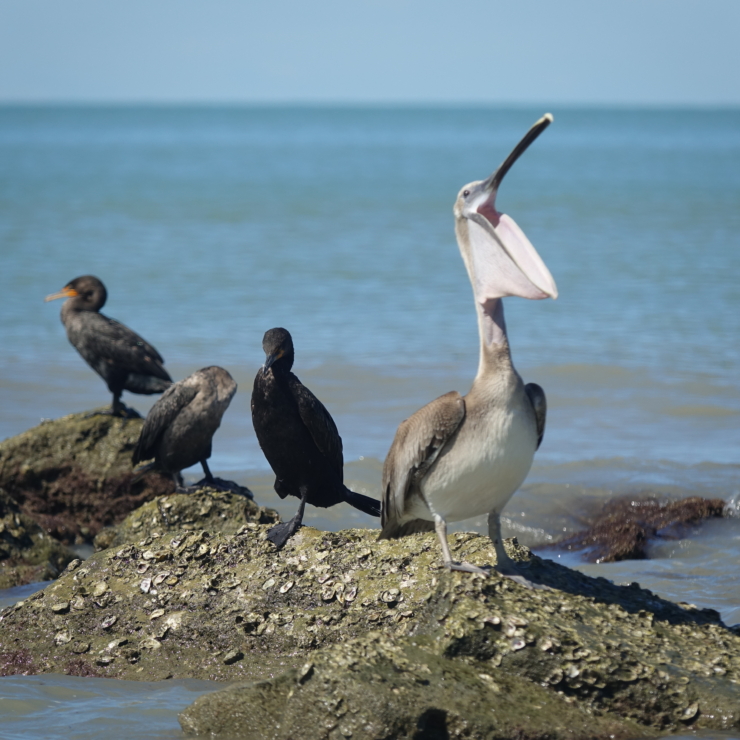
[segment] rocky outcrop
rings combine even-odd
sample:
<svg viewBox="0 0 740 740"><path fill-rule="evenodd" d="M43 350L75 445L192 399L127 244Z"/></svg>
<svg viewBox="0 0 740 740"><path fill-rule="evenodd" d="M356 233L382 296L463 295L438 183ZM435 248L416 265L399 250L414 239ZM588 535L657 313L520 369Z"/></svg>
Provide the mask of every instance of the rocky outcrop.
<svg viewBox="0 0 740 740"><path fill-rule="evenodd" d="M726 507L725 500L693 497L672 501L630 496L610 500L593 516L589 528L549 546L554 549L576 551L585 550L587 559L592 562L613 562L630 559L643 559L648 557L648 546L657 539L678 539L686 535L687 528L698 525L703 519L723 517Z"/></svg>
<svg viewBox="0 0 740 740"><path fill-rule="evenodd" d="M0 590L29 583L54 579L76 556L72 551L47 534L29 517L22 512L16 501L9 496L6 491L0 488Z"/></svg>
<svg viewBox="0 0 740 740"><path fill-rule="evenodd" d="M251 492L246 488L236 486L234 491L220 491L206 487L191 493L176 493L156 498L139 507L117 526L101 530L94 540L96 551L129 543L134 543L146 538L158 537L167 532L203 530L225 534L234 534L247 523L272 524L279 522L279 515L275 510L259 506L253 501Z"/></svg>
<svg viewBox="0 0 740 740"><path fill-rule="evenodd" d="M0 614L0 674L57 672L150 680L183 676L247 682L201 698L182 715L182 725L191 733L264 738L338 738L435 737L429 728L442 727L437 737L626 737L680 728L740 728L740 637L721 623L716 612L673 604L637 587L619 587L541 559L510 542L510 555L527 563L528 578L549 588L530 590L494 574L489 578L443 570L433 533L378 543L376 531L354 530L325 534L305 526L279 553L265 537L268 526L249 521L233 535L194 532L154 533L134 543L97 553L84 563L74 562L52 586ZM450 536L454 557L480 564L495 558L489 539L472 533Z"/></svg>
<svg viewBox="0 0 740 740"><path fill-rule="evenodd" d="M169 478L150 473L138 482L132 483L131 453L138 439L143 420L79 413L49 421L0 443L0 484L18 503L22 511L36 521L49 534L66 544L92 541L101 528L118 523L131 511L154 497L174 490L174 484Z"/></svg>

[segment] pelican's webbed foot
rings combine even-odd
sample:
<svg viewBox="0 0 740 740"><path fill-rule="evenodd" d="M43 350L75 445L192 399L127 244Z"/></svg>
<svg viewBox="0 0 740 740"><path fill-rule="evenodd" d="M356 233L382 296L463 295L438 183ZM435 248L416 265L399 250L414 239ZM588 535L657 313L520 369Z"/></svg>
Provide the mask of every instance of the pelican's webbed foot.
<svg viewBox="0 0 740 740"><path fill-rule="evenodd" d="M490 573L490 568L486 569L482 568L466 562L449 561L444 563L444 566L450 570L478 574L488 577Z"/></svg>
<svg viewBox="0 0 740 740"><path fill-rule="evenodd" d="M526 566L519 562L512 559L505 550L501 534L499 513L494 510L489 513L488 521L489 527L489 535L494 545L496 553L496 562L495 571L502 576L511 580L529 589L541 589L552 590L549 586L539 583L534 582L528 578L524 573Z"/></svg>

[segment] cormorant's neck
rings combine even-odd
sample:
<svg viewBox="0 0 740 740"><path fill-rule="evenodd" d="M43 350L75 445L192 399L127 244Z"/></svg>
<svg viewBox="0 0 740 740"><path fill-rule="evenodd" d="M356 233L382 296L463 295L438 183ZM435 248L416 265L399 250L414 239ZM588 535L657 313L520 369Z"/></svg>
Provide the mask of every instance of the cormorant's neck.
<svg viewBox="0 0 740 740"><path fill-rule="evenodd" d="M476 302L478 317L480 348L479 366L476 379L492 373L497 373L506 368L513 369L506 329L502 298L488 299L483 305Z"/></svg>
<svg viewBox="0 0 740 740"><path fill-rule="evenodd" d="M293 352L287 352L272 364L271 369L276 379L281 378L287 378L291 373L294 360L294 356Z"/></svg>

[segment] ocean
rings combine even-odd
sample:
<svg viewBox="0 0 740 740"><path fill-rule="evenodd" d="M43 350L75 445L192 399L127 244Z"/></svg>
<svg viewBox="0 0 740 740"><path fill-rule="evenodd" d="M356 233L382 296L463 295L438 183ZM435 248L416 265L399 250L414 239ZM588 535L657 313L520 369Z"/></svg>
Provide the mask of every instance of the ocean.
<svg viewBox="0 0 740 740"><path fill-rule="evenodd" d="M50 418L111 403L106 387L67 342L57 304L42 299L82 273L100 276L108 288L107 314L135 329L159 350L175 380L209 364L229 369L240 387L214 440L212 471L251 487L258 501L291 516L296 503L279 501L251 426L249 399L254 376L264 359L260 344L265 330L279 325L291 330L297 350L294 370L332 412L344 441L347 484L378 497L382 463L399 422L428 401L450 390L468 391L478 366L478 341L472 293L454 237L452 205L463 184L488 177L545 108L406 107L5 107L0 109L0 440ZM673 497L700 495L724 498L732 512L740 511L740 111L736 109L552 109L555 122L512 168L500 190L496 206L518 221L559 285L558 301L504 300L513 360L524 379L544 386L549 406L545 437L527 481L505 509L504 532L538 548L580 528L605 499L619 495ZM656 541L649 560L592 565L569 553L542 551L548 556L619 583L636 581L668 598L718 609L728 624L740 623L740 517L701 524L680 539ZM7 707L18 683L38 692L41 679L0 679L0 716L9 711L21 737L46 737L32 711L24 721ZM378 524L345 506L307 513L306 523L331 529ZM156 398L124 394L124 401L144 413ZM71 678L43 678L64 693ZM483 522L473 520L454 527L484 531ZM120 731L147 737L145 724ZM196 690L190 684L176 687L182 697Z"/></svg>

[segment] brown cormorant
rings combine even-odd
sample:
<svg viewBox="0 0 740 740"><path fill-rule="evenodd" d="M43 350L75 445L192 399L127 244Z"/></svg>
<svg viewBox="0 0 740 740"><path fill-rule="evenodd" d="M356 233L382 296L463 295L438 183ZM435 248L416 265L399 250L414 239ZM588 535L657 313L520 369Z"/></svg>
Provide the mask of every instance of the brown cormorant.
<svg viewBox="0 0 740 740"><path fill-rule="evenodd" d="M489 534L495 547L498 572L532 587L505 551L500 533L500 512L527 475L544 432L546 412L545 392L535 383L525 385L512 364L503 311L502 297L515 296L531 299L557 298L556 282L525 235L511 218L497 211L495 201L500 182L513 163L553 120L549 114L538 120L502 164L488 179L468 184L460 190L454 208L456 238L473 288L480 339L479 367L471 389L465 397L452 391L429 403L400 424L384 464L383 478L381 539L398 537L415 532L436 530L447 568L487 574L481 567L452 561L446 537L446 522L462 520L488 513Z"/></svg>
<svg viewBox="0 0 740 740"><path fill-rule="evenodd" d="M205 477L199 484L220 488L233 488L213 478L206 461L211 455L212 439L230 402L237 390L237 385L226 369L210 365L171 385L149 411L132 457L134 465L153 458L154 462L137 471L137 478L144 472L152 469L171 475L179 489L183 486L180 471L198 463L202 465Z"/></svg>
<svg viewBox="0 0 740 740"><path fill-rule="evenodd" d="M59 292L46 297L46 302L60 298L67 298L61 309L61 320L66 329L68 339L84 359L105 381L114 398L110 410L102 413L120 416L139 416L136 412L126 407L120 400L123 390L146 395L161 393L172 384L172 379L163 366L164 361L157 351L141 337L124 325L99 313L107 298L106 288L97 277L86 275L74 279Z"/></svg>
<svg viewBox="0 0 740 740"><path fill-rule="evenodd" d="M300 381L291 371L294 360L294 348L290 333L282 328L274 328L265 333L263 340L266 361L255 377L251 405L253 425L260 445L276 477L274 489L281 498L291 495L301 499L298 511L291 521L277 525L268 531L268 538L280 549L301 525L306 503L325 508L344 502L372 516L380 516L379 501L350 490L343 484L343 456L342 441L332 417L320 401Z"/></svg>

